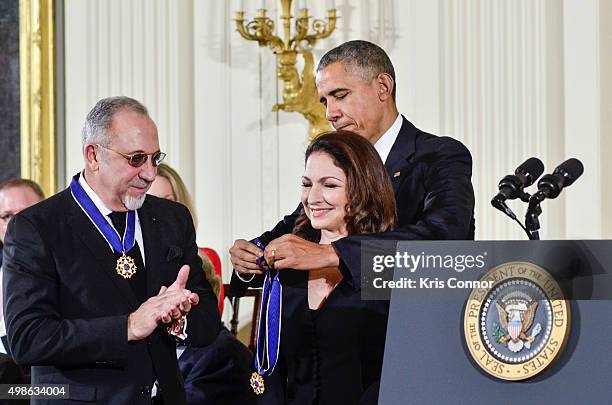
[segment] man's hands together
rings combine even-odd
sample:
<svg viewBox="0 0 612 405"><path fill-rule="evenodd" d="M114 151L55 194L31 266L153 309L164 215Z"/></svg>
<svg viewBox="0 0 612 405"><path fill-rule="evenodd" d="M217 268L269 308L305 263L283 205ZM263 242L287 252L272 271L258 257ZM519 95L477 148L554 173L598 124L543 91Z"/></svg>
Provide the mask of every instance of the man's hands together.
<svg viewBox="0 0 612 405"><path fill-rule="evenodd" d="M184 315L188 314L193 306L198 304L199 300L198 295L186 289L186 285L189 275L190 269L188 265L184 265L180 270L174 283L168 287L162 286L158 294L144 302L136 311L129 315L128 320L128 340L141 340L149 336L156 328L160 322L169 323L180 318Z"/></svg>

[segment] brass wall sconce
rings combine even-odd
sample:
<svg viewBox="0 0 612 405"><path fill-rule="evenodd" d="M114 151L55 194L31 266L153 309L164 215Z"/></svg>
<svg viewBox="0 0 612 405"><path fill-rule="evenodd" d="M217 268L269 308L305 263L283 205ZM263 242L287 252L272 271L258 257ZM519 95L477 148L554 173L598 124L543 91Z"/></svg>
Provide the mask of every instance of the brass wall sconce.
<svg viewBox="0 0 612 405"><path fill-rule="evenodd" d="M267 16L264 0L260 0L259 7L253 20L245 22L243 9L236 12L236 27L241 36L245 39L258 42L260 47L270 47L277 56L278 63L277 70L277 76L284 82L283 103L274 105L273 111L283 110L289 112L299 112L309 121L309 139L314 139L317 135L330 130L330 126L325 117L325 107L320 103L316 89L314 73L314 60L311 49L317 40L329 37L335 29L337 17L335 8L332 1L327 13L327 21L315 18L312 22L312 32L309 34L309 22L311 17L305 0L300 0L298 4L298 11L295 20L295 34L291 36L291 8L292 0L281 0L282 11L281 18L283 29L283 38L275 34L275 22ZM304 67L300 76L296 67L298 53L304 58Z"/></svg>

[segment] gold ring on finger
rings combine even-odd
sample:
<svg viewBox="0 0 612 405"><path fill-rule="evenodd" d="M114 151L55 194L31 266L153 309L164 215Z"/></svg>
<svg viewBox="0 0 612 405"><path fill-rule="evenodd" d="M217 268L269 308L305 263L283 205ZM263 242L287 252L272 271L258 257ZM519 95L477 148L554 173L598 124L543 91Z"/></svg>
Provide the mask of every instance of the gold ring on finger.
<svg viewBox="0 0 612 405"><path fill-rule="evenodd" d="M274 268L275 256L276 250L272 250L271 253L271 260L270 267Z"/></svg>

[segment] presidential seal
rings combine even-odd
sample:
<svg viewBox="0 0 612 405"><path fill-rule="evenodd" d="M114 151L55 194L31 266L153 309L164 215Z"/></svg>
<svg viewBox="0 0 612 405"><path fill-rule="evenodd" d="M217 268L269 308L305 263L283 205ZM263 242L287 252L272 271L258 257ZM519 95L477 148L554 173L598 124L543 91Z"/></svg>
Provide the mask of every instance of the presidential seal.
<svg viewBox="0 0 612 405"><path fill-rule="evenodd" d="M495 267L482 277L480 281L490 281L491 288L478 288L473 290L468 299L464 314L464 332L467 345L472 358L484 371L497 378L505 380L522 380L535 376L545 369L556 359L563 348L568 336L570 315L569 304L564 298L561 288L552 276L542 268L531 263L521 262L511 262Z"/></svg>

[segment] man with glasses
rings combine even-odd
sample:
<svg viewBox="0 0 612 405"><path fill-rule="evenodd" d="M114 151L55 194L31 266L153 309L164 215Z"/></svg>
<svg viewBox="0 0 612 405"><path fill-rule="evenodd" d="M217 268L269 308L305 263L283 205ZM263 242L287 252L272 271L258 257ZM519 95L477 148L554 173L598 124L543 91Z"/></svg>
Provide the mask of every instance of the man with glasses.
<svg viewBox="0 0 612 405"><path fill-rule="evenodd" d="M111 97L99 101L87 116L82 135L84 170L73 177L70 187L38 205L15 216L8 227L5 244L4 281L6 320L10 349L18 363L32 365L32 383L67 384L71 400L119 404L142 404L160 401L170 404L185 403L185 391L176 360L175 348L177 339L188 345L204 346L212 342L218 333L220 322L216 298L203 273L197 253L194 226L188 211L183 205L146 194L165 155L160 150L156 126L141 103L128 97Z"/></svg>

